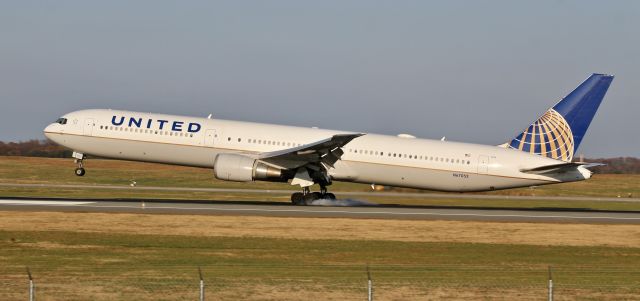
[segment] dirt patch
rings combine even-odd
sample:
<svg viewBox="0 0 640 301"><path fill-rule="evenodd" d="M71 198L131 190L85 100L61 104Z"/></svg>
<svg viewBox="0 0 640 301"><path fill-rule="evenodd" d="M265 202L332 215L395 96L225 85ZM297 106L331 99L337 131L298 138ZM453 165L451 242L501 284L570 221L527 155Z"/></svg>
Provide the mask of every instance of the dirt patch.
<svg viewBox="0 0 640 301"><path fill-rule="evenodd" d="M164 215L136 214L36 212L24 212L0 211L0 229L8 231L60 231L106 233L200 236L248 237L259 237L315 240L320 239L407 241L414 242L460 242L537 245L598 246L640 247L640 227L635 225L559 224L454 221L412 221L328 218L290 218L243 216Z"/></svg>

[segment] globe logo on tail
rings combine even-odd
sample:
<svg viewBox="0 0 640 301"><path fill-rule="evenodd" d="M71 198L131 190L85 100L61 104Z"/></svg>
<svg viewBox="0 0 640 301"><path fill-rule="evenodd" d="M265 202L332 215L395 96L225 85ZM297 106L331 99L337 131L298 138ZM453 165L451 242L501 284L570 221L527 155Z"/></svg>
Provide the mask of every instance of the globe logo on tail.
<svg viewBox="0 0 640 301"><path fill-rule="evenodd" d="M574 138L570 126L563 116L553 109L550 109L541 117L520 134L508 144L510 148L519 150L542 156L569 162L572 160L574 153Z"/></svg>

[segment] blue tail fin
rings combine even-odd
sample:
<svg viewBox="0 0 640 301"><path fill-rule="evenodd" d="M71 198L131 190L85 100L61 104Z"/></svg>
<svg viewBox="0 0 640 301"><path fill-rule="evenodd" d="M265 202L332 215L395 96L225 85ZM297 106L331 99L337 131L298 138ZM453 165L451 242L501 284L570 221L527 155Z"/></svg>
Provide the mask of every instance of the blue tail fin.
<svg viewBox="0 0 640 301"><path fill-rule="evenodd" d="M569 94L515 138L502 146L568 162L572 160L593 118L613 79L613 75L593 74Z"/></svg>

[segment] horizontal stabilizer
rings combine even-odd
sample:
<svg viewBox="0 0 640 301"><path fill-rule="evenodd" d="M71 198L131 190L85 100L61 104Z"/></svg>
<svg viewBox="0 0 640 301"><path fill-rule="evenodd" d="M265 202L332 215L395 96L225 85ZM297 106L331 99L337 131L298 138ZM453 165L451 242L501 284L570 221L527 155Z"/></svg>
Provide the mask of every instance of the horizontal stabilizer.
<svg viewBox="0 0 640 301"><path fill-rule="evenodd" d="M555 173L571 170L583 166L587 168L606 165L605 164L599 163L577 162L568 162L566 163L547 165L529 169L521 169L520 171L524 173L536 174Z"/></svg>

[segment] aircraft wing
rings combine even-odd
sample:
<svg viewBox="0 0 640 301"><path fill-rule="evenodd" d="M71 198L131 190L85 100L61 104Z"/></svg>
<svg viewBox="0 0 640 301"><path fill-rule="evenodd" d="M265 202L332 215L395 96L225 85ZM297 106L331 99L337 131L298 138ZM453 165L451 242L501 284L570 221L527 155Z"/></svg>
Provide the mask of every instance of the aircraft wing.
<svg viewBox="0 0 640 301"><path fill-rule="evenodd" d="M326 139L321 140L316 142L288 149L264 153L258 155L257 159L265 163L284 169L294 169L312 163L323 163L331 167L337 162L344 153L341 148L354 139L364 135L360 133L354 134L338 134Z"/></svg>

